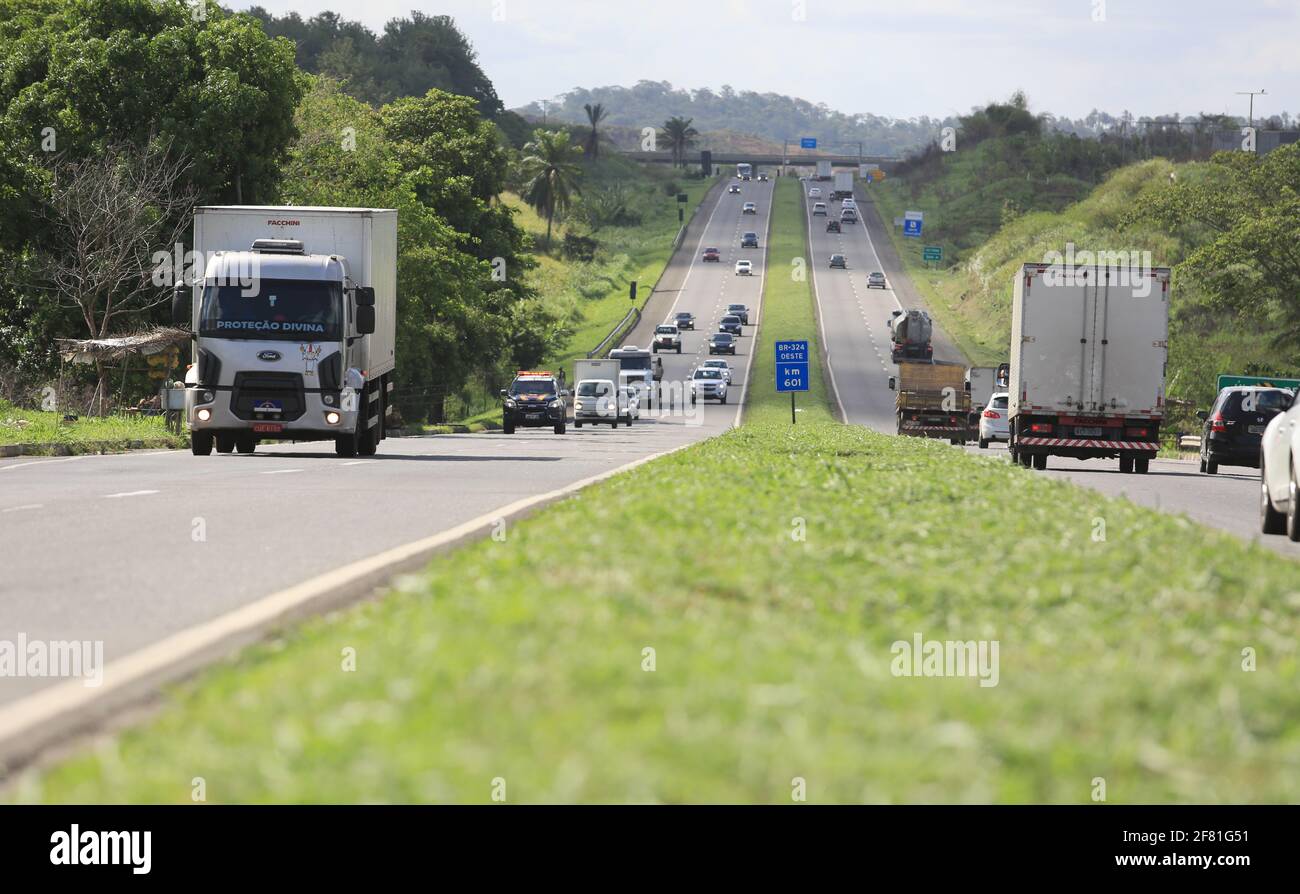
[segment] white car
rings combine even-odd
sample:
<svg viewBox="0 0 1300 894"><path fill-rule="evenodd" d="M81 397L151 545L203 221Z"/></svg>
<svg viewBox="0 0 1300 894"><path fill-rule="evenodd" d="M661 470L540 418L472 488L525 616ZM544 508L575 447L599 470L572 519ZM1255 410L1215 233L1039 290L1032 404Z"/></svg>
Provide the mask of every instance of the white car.
<svg viewBox="0 0 1300 894"><path fill-rule="evenodd" d="M808 192L809 198L821 198L822 192L819 187L811 187Z"/></svg>
<svg viewBox="0 0 1300 894"><path fill-rule="evenodd" d="M856 209L856 200L850 197L846 197L841 200L842 208L852 208Z"/></svg>
<svg viewBox="0 0 1300 894"><path fill-rule="evenodd" d="M817 215L826 216L827 214L827 205L823 202L816 202L813 207L813 211L812 212L814 216L819 216Z"/></svg>
<svg viewBox="0 0 1300 894"><path fill-rule="evenodd" d="M1260 511L1261 531L1266 534L1285 534L1293 541L1300 541L1300 481L1296 481L1295 458L1300 452L1300 427L1296 424L1300 417L1300 401L1293 401L1288 409L1275 415L1267 424L1261 438L1261 482Z"/></svg>
<svg viewBox="0 0 1300 894"><path fill-rule="evenodd" d="M735 275L752 275L752 262L749 260L738 260L735 265Z"/></svg>
<svg viewBox="0 0 1300 894"><path fill-rule="evenodd" d="M661 350L674 350L680 355L682 348L682 342L679 329L674 323L665 323L656 327L652 349L653 353L657 353Z"/></svg>
<svg viewBox="0 0 1300 894"><path fill-rule="evenodd" d="M723 404L727 403L729 383L720 370L709 368L700 367L693 372L689 385L691 405L711 399L719 400Z"/></svg>
<svg viewBox="0 0 1300 894"><path fill-rule="evenodd" d="M757 214L757 207L755 202L745 202L742 208L742 214Z"/></svg>
<svg viewBox="0 0 1300 894"><path fill-rule="evenodd" d="M699 368L704 369L715 369L722 372L726 382L730 385L732 378L732 371L727 361L720 359L709 359L702 362Z"/></svg>
<svg viewBox="0 0 1300 894"><path fill-rule="evenodd" d="M988 404L984 409L979 420L978 435L979 449L986 449L991 441L1009 442L1009 392L997 392L992 395Z"/></svg>

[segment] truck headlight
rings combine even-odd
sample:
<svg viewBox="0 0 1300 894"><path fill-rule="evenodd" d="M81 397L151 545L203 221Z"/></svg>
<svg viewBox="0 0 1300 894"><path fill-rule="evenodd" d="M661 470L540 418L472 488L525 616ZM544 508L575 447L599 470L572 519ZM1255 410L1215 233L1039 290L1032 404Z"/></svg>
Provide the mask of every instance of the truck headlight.
<svg viewBox="0 0 1300 894"><path fill-rule="evenodd" d="M341 418L339 413L335 411L330 411L325 414L325 421L330 425L336 425L340 423Z"/></svg>
<svg viewBox="0 0 1300 894"><path fill-rule="evenodd" d="M205 408L197 411L196 415L198 420L202 422L210 421L211 417L211 411Z"/></svg>

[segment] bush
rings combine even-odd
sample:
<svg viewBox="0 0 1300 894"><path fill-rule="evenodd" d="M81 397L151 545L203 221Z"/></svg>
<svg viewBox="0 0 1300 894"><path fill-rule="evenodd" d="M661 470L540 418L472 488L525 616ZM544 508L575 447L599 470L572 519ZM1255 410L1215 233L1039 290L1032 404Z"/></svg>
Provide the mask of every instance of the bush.
<svg viewBox="0 0 1300 894"><path fill-rule="evenodd" d="M591 237L578 235L572 232L567 232L564 237L561 250L564 258L568 260L585 261L593 261L598 245L597 240Z"/></svg>

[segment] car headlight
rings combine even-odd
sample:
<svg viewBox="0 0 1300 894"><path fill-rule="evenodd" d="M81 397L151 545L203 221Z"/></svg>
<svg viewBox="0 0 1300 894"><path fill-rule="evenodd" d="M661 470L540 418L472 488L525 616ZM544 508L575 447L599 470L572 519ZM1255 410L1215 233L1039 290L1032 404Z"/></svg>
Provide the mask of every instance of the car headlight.
<svg viewBox="0 0 1300 894"><path fill-rule="evenodd" d="M562 401L558 399L549 402L549 407L552 409L557 409L562 407L563 405Z"/></svg>
<svg viewBox="0 0 1300 894"><path fill-rule="evenodd" d="M505 402L505 406L510 409L514 409L517 405L515 401L507 399Z"/></svg>

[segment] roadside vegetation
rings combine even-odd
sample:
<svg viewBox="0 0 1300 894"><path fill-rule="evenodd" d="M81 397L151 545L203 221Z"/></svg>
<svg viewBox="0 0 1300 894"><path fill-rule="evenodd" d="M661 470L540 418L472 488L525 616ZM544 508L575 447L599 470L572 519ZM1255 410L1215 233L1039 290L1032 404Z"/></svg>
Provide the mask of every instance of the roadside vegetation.
<svg viewBox="0 0 1300 894"><path fill-rule="evenodd" d="M805 252L797 185L779 182L755 375L744 426L601 483L492 537L441 558L379 599L298 627L175 689L155 717L47 770L22 776L6 794L17 801L187 802L199 766L212 802L491 802L495 786L509 802L791 802L801 782L812 803L950 802L1091 803L1100 776L1109 802L1290 802L1300 797L1295 755L1300 742L1300 631L1291 568L1271 553L1175 518L929 441L891 437L833 422L817 374L797 426L771 385L770 344L775 337L817 339L808 285L788 279L788 259ZM981 686L977 677L896 677L897 642L998 641L997 686ZM720 499L719 469L743 477L738 499ZM540 574L537 554L566 557ZM356 671L342 669L348 649L355 650Z"/></svg>
<svg viewBox="0 0 1300 894"><path fill-rule="evenodd" d="M64 421L64 414L23 409L0 399L0 446L16 445L57 445L72 452L125 450L134 446L159 447L184 447L187 443L187 438L167 431L161 416L111 416L107 417L79 416L72 421Z"/></svg>

